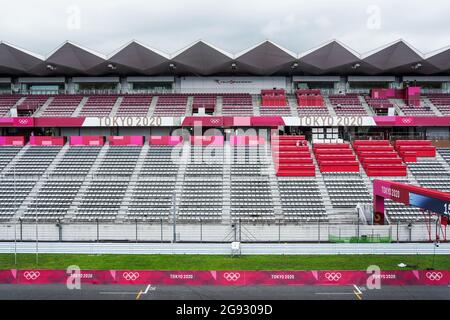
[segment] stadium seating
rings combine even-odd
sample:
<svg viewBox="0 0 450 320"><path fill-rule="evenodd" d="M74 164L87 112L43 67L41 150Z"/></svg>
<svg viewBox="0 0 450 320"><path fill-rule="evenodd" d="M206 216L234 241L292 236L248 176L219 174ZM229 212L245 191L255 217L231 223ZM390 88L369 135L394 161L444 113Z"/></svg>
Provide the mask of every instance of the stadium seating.
<svg viewBox="0 0 450 320"><path fill-rule="evenodd" d="M307 142L304 136L272 136L272 152L277 176L315 176L315 166L310 154Z"/></svg>
<svg viewBox="0 0 450 320"><path fill-rule="evenodd" d="M197 113L199 109L200 108L204 108L206 112L211 114L214 113L217 101L217 95L215 94L197 94L193 95L193 103L192 107L193 109L193 113Z"/></svg>
<svg viewBox="0 0 450 320"><path fill-rule="evenodd" d="M186 113L186 108L188 99L188 95L184 94L168 94L166 95L158 95L158 99L153 115L156 116L184 116Z"/></svg>
<svg viewBox="0 0 450 320"><path fill-rule="evenodd" d="M335 111L338 116L367 116L368 114L362 105L357 94L347 94L345 95L329 95L329 99Z"/></svg>
<svg viewBox="0 0 450 320"><path fill-rule="evenodd" d="M22 102L17 105L17 111L19 116L30 116L34 114L34 112L44 105L50 97L51 96L45 95L29 95L25 97L25 98Z"/></svg>
<svg viewBox="0 0 450 320"><path fill-rule="evenodd" d="M249 94L222 94L222 114L225 116L253 116L253 107L252 96Z"/></svg>
<svg viewBox="0 0 450 320"><path fill-rule="evenodd" d="M366 172L369 177L382 176L406 176L407 174L406 165L404 165L402 160L388 140L355 140L353 143L353 147L356 152L361 163Z"/></svg>
<svg viewBox="0 0 450 320"><path fill-rule="evenodd" d="M0 95L0 117L4 117L8 114L10 110L22 97L23 96L17 95Z"/></svg>
<svg viewBox="0 0 450 320"><path fill-rule="evenodd" d="M369 96L364 96L365 100L369 106L373 109L376 115L387 115L388 113L388 109L393 107L393 105L388 99L384 98L380 98L378 99L372 98Z"/></svg>
<svg viewBox="0 0 450 320"><path fill-rule="evenodd" d="M324 173L324 179L327 190L331 200L332 206L335 208L355 208L359 204L370 204L372 201L371 196L360 174L352 173Z"/></svg>
<svg viewBox="0 0 450 320"><path fill-rule="evenodd" d="M322 198L318 187L317 182L314 178L297 178L294 180L290 178L287 179L279 178L278 182L283 213L285 221L292 222L318 222L316 221L326 222L328 219Z"/></svg>
<svg viewBox="0 0 450 320"><path fill-rule="evenodd" d="M431 102L443 115L448 116L450 115L450 94L446 94L442 93L444 94L428 94L427 96Z"/></svg>
<svg viewBox="0 0 450 320"><path fill-rule="evenodd" d="M312 146L318 163L320 171L323 173L328 172L360 172L359 164L350 146L350 144L346 143L316 143Z"/></svg>
<svg viewBox="0 0 450 320"><path fill-rule="evenodd" d="M147 116L149 111L152 100L152 95L126 95L123 99L117 111L116 116Z"/></svg>
<svg viewBox="0 0 450 320"><path fill-rule="evenodd" d="M113 95L97 95L95 96L90 96L87 101L84 105L80 112L79 116L104 117L109 116L119 96Z"/></svg>
<svg viewBox="0 0 450 320"><path fill-rule="evenodd" d="M76 109L82 101L83 97L82 95L56 95L47 108L38 116L43 117L70 117L74 113Z"/></svg>

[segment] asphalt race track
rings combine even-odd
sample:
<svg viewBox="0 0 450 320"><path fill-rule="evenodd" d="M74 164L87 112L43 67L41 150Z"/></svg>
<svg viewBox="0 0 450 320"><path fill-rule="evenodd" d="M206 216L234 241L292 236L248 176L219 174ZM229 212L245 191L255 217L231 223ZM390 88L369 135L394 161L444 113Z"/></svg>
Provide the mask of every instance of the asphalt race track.
<svg viewBox="0 0 450 320"><path fill-rule="evenodd" d="M384 286L378 290L368 290L364 288L356 288L352 286L237 286L233 287L225 286L162 286L112 285L83 285L80 290L75 289L69 290L63 285L0 285L0 300L128 300L263 300L272 300L276 299L283 300L450 300L450 286Z"/></svg>

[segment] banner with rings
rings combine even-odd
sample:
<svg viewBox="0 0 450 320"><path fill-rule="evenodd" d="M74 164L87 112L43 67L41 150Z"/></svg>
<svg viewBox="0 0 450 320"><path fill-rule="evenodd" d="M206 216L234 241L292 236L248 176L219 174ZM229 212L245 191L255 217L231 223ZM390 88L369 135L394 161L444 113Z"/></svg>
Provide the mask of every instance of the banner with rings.
<svg viewBox="0 0 450 320"><path fill-rule="evenodd" d="M291 285L334 285L338 286L349 285L365 285L370 281L379 281L381 285L450 285L450 270L412 270L382 271L378 273L372 273L364 271L335 270L307 271L241 271L237 270L205 271L162 271L140 270L83 270L67 272L66 270L45 270L41 269L31 270L12 270L0 270L0 284L65 284L79 277L81 284L86 284L155 285L187 285L194 286L207 285L230 286L264 285L268 286Z"/></svg>

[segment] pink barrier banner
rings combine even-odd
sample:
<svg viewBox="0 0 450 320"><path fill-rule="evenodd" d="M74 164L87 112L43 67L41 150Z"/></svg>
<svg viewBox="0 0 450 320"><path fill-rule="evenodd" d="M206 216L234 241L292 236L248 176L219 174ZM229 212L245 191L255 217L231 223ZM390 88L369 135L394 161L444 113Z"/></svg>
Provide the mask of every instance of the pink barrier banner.
<svg viewBox="0 0 450 320"><path fill-rule="evenodd" d="M30 117L15 117L17 118L13 118L13 124L14 126L23 127L33 127L35 123L34 122L34 118Z"/></svg>
<svg viewBox="0 0 450 320"><path fill-rule="evenodd" d="M379 275L360 271L336 270L322 271L207 271L157 271L135 270L82 270L78 273L69 273L65 270L0 270L0 284L65 284L73 281L77 278L81 278L81 284L98 284L145 285L149 284L156 285L208 285L227 286L262 285L266 286L277 285L317 285L324 286L365 285L369 282L379 281L381 285L450 285L450 270L433 270L381 271Z"/></svg>
<svg viewBox="0 0 450 320"><path fill-rule="evenodd" d="M0 136L0 146L24 146L25 144L25 137L21 136Z"/></svg>
<svg viewBox="0 0 450 320"><path fill-rule="evenodd" d="M151 145L177 145L183 142L183 137L181 136L150 136L149 143Z"/></svg>
<svg viewBox="0 0 450 320"><path fill-rule="evenodd" d="M224 143L224 137L222 136L191 136L190 139L191 145L223 145Z"/></svg>
<svg viewBox="0 0 450 320"><path fill-rule="evenodd" d="M263 137L255 136L231 136L230 139L230 144L233 145L256 145L265 144L265 140Z"/></svg>
<svg viewBox="0 0 450 320"><path fill-rule="evenodd" d="M117 146L142 146L144 143L144 137L142 136L109 136L109 141L110 145Z"/></svg>
<svg viewBox="0 0 450 320"><path fill-rule="evenodd" d="M69 144L72 146L103 146L104 144L104 137L102 136L70 136Z"/></svg>
<svg viewBox="0 0 450 320"><path fill-rule="evenodd" d="M37 146L63 146L65 143L64 137L60 137L42 136L31 136L29 141L30 145Z"/></svg>

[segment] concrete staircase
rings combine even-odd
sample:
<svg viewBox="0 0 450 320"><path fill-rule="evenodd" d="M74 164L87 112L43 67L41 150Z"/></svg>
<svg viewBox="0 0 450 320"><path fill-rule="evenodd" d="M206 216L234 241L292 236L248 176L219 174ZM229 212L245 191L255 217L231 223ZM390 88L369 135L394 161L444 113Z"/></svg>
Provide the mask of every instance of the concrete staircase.
<svg viewBox="0 0 450 320"><path fill-rule="evenodd" d="M214 112L215 117L216 116L220 116L222 115L223 103L223 97L221 96L217 96L216 100L216 104Z"/></svg>
<svg viewBox="0 0 450 320"><path fill-rule="evenodd" d="M371 107L369 106L363 96L359 95L358 97L360 101L362 106L365 110L369 116L375 116L375 114Z"/></svg>
<svg viewBox="0 0 450 320"><path fill-rule="evenodd" d="M189 96L187 100L186 108L185 112L185 116L191 116L193 113L193 106L194 98L193 96Z"/></svg>
<svg viewBox="0 0 450 320"><path fill-rule="evenodd" d="M72 115L72 117L76 117L80 114L82 109L87 102L89 98L90 97L83 97L80 103L75 110Z"/></svg>
<svg viewBox="0 0 450 320"><path fill-rule="evenodd" d="M149 150L149 144L145 144L142 148L136 163L133 173L131 177L126 191L120 207L119 212L116 218L115 222L123 222L126 218L129 206L131 204L132 196L133 195L139 180L140 173L141 171Z"/></svg>
<svg viewBox="0 0 450 320"><path fill-rule="evenodd" d="M2 171L0 172L0 176L4 176L5 173L9 171L12 171L14 167L16 164L27 151L30 147L30 144L28 144L21 148L21 149L9 163L8 165L4 167Z"/></svg>
<svg viewBox="0 0 450 320"><path fill-rule="evenodd" d="M281 198L279 189L278 184L278 179L275 172L275 168L272 156L271 148L271 144L266 144L266 158L267 166L269 177L269 182L272 200L272 205L274 209L275 219L282 220L284 217L281 204Z"/></svg>
<svg viewBox="0 0 450 320"><path fill-rule="evenodd" d="M223 196L222 219L222 223L227 224L231 224L231 165L233 157L232 149L229 141L226 141L224 145L224 152L223 175Z"/></svg>
<svg viewBox="0 0 450 320"><path fill-rule="evenodd" d="M290 107L291 115L293 117L297 117L299 116L297 108L297 101L295 96L293 95L288 95L287 100Z"/></svg>
<svg viewBox="0 0 450 320"><path fill-rule="evenodd" d="M438 108L433 104L429 98L422 98L422 105L427 106L429 106L432 111L438 116L444 116Z"/></svg>
<svg viewBox="0 0 450 320"><path fill-rule="evenodd" d="M97 156L97 157L90 169L75 197L70 207L67 212L66 217L65 215L64 220L69 220L73 219L74 215L75 215L79 205L82 201L89 187L92 183L94 177L97 170L103 161L107 152L109 149L109 144L106 143L102 148Z"/></svg>
<svg viewBox="0 0 450 320"><path fill-rule="evenodd" d="M69 150L69 144L66 144L58 153L42 175L40 177L28 195L22 203L15 214L13 218L15 220L22 216L29 208L29 207L37 197L38 194L44 185L48 180L49 176L54 169L61 161L64 157L65 153Z"/></svg>
<svg viewBox="0 0 450 320"><path fill-rule="evenodd" d="M334 109L328 96L324 96L323 98L329 114L331 116L337 116L337 115Z"/></svg>
<svg viewBox="0 0 450 320"><path fill-rule="evenodd" d="M121 95L116 101L109 115L111 117L115 117L120 106L124 98Z"/></svg>
<svg viewBox="0 0 450 320"><path fill-rule="evenodd" d="M23 103L26 99L26 97L22 97L11 107L9 111L6 115L8 117L17 117L18 115L17 107Z"/></svg>
<svg viewBox="0 0 450 320"><path fill-rule="evenodd" d="M400 116L405 116L404 112L399 108L405 106L405 102L401 99L389 99L389 100L393 105L395 109L397 115L398 114Z"/></svg>
<svg viewBox="0 0 450 320"><path fill-rule="evenodd" d="M48 107L52 102L54 99L54 97L49 97L49 98L34 114L34 116L37 117L41 116L41 115Z"/></svg>
<svg viewBox="0 0 450 320"><path fill-rule="evenodd" d="M152 117L154 113L158 100L158 96L153 96L151 103L149 107L148 114L147 112L147 117Z"/></svg>
<svg viewBox="0 0 450 320"><path fill-rule="evenodd" d="M260 116L260 113L261 99L260 95L252 95L253 114L255 116Z"/></svg>

